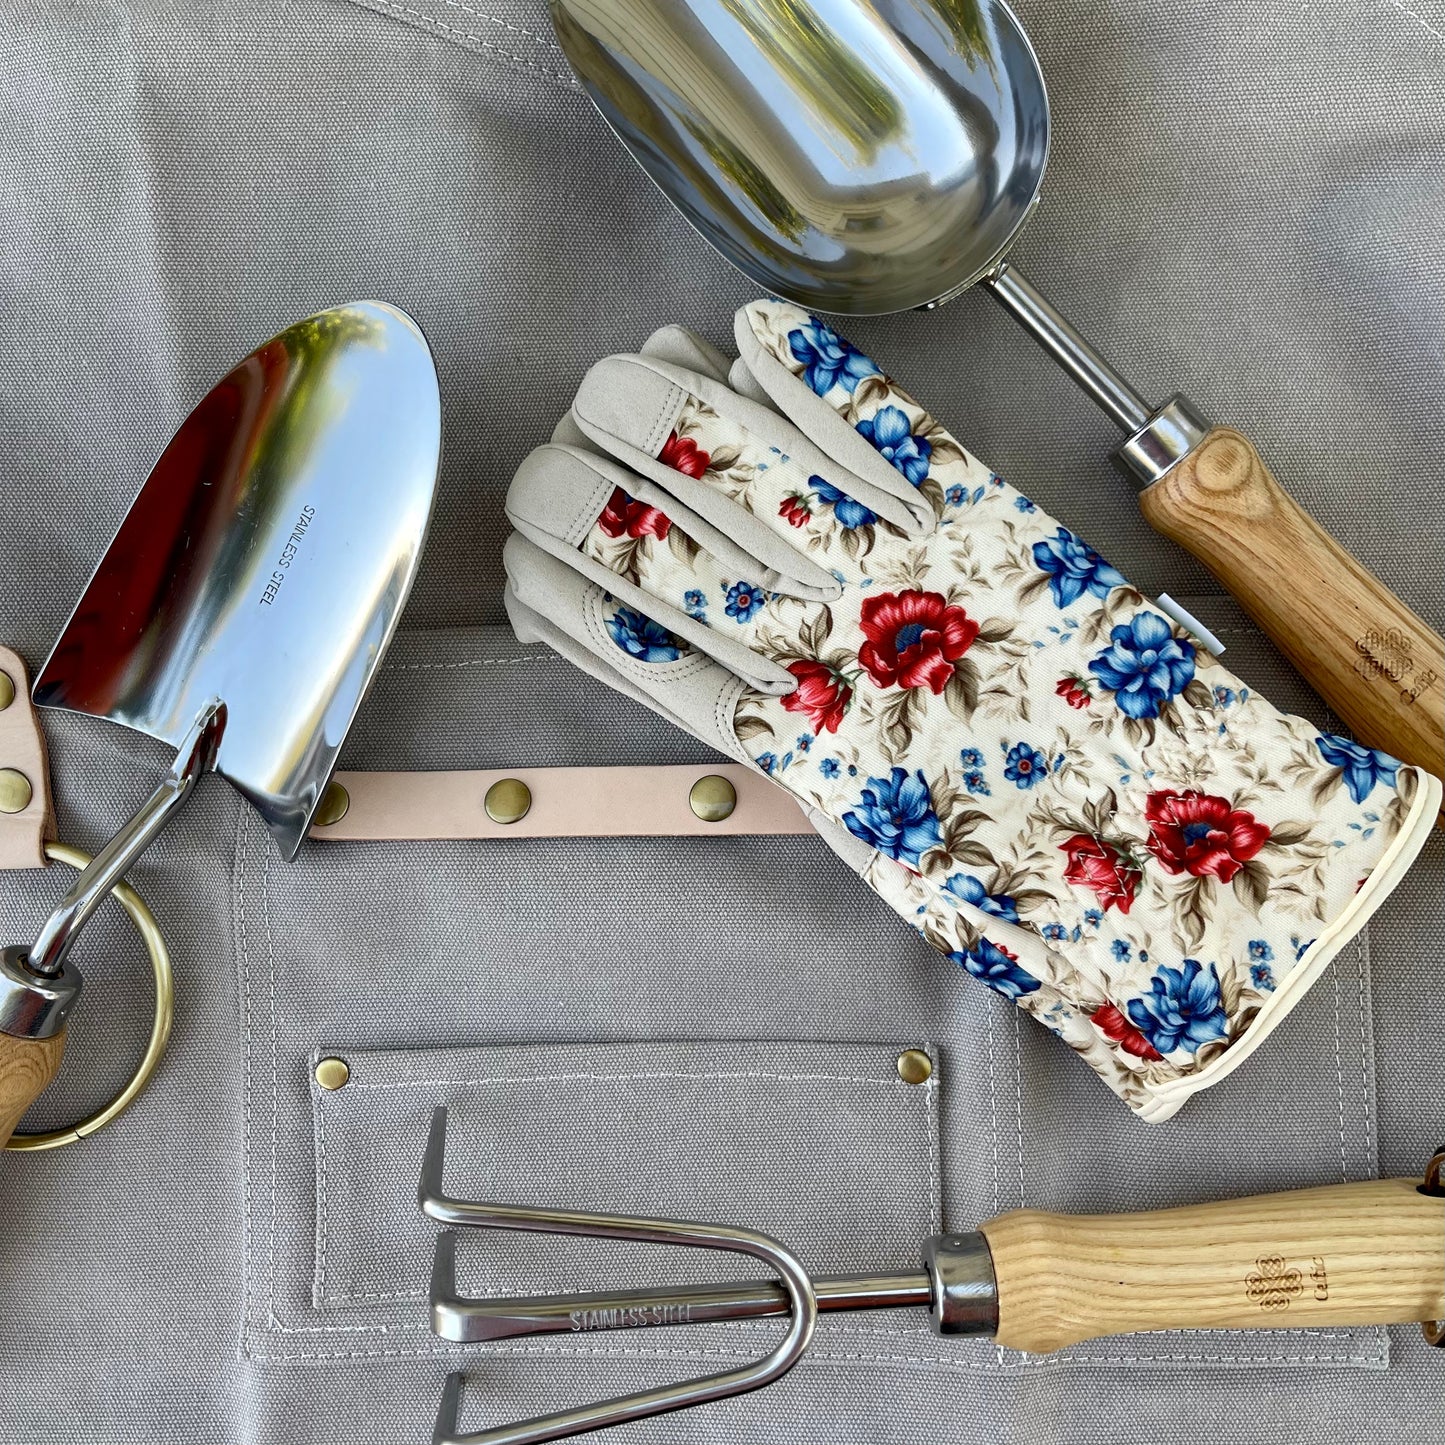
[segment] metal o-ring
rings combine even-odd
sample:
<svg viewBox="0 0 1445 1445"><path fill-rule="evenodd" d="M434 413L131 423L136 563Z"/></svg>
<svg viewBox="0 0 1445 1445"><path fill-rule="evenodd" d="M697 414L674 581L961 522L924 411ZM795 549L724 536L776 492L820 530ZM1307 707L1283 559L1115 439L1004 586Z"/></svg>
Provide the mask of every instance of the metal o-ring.
<svg viewBox="0 0 1445 1445"><path fill-rule="evenodd" d="M124 881L114 887L113 895L129 915L149 956L155 980L155 1010L149 1041L138 1068L123 1089L101 1109L77 1123L60 1129L30 1133L14 1133L3 1148L19 1152L36 1152L54 1149L86 1138L120 1115L138 1096L153 1075L165 1051L173 1015L173 975L169 954L154 916L139 895ZM92 860L84 853L61 843L48 842L45 846L46 858L81 870Z"/></svg>

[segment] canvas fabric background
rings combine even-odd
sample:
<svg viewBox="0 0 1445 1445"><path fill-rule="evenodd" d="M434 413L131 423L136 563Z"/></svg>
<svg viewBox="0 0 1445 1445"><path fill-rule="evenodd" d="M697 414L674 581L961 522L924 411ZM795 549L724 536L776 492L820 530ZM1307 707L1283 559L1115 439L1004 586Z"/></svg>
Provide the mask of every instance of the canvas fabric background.
<svg viewBox="0 0 1445 1445"><path fill-rule="evenodd" d="M1162 1127L1135 1121L1063 1048L930 953L816 841L763 839L317 846L283 866L256 821L221 783L210 785L132 875L171 940L179 983L172 1053L151 1091L122 1121L79 1148L0 1160L0 1443L424 1441L445 1373L462 1361L469 1428L721 1367L766 1346L765 1327L653 1331L460 1350L431 1339L416 1292L430 1237L406 1209L430 1101L458 1111L458 1180L527 1197L760 1221L838 1270L904 1266L935 1217L956 1229L1019 1203L1082 1211L1417 1171L1444 1135L1440 842L1256 1059ZM550 428L589 362L675 319L721 341L750 287L697 239L616 145L572 81L536 2L9 3L0 11L0 637L38 665L150 463L196 398L251 346L303 313L365 295L396 301L428 331L443 382L447 450L432 542L399 638L347 750L348 767L403 768L699 761L701 746L507 631L501 617L502 495L516 463ZM1426 0L1199 6L1180 0L1066 5L1019 4L1049 79L1056 133L1046 195L1015 256L1147 395L1179 389L1253 437L1303 503L1437 627L1445 624L1437 480L1445 465L1445 8ZM620 1442L1120 1442L1420 1442L1435 1433L1444 1362L1412 1329L1173 1333L1106 1342L1045 1361L932 1335L917 1314L828 1320L814 1356L768 1392L615 1434ZM940 312L849 323L848 333L1009 480L1091 540L1146 591L1168 590L1229 643L1228 663L1282 707L1328 717L1199 565L1147 530L1107 455L1117 439L1102 417L985 296L967 295ZM146 970L127 928L104 910L81 947L88 985L65 1072L30 1122L55 1122L99 1101L133 1061L148 1022ZM153 784L163 750L106 724L48 718L62 836L94 848ZM23 938L61 889L59 876L0 878L0 931ZM310 1080L317 1052L355 1053L376 1093L322 1102ZM517 1284L548 1261L468 1242L464 1282ZM671 1277L683 1264L582 1252L551 1263L554 1287L644 1264ZM927 1042L940 1064L925 1097L886 1077L892 1050Z"/></svg>

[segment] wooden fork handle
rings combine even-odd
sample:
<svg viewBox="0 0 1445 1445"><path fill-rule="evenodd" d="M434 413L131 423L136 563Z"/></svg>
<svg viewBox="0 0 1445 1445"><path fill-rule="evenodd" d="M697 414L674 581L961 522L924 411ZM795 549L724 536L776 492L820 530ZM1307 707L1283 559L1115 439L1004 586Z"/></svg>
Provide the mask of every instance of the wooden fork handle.
<svg viewBox="0 0 1445 1445"><path fill-rule="evenodd" d="M1073 1216L1018 1209L982 1226L992 1257L1000 1311L996 1339L1007 1347L1044 1353L1101 1336L1166 1329L1299 1327L1424 1321L1445 1318L1445 1198L1421 1192L1418 1180L1392 1179L1338 1185L1126 1215Z"/></svg>

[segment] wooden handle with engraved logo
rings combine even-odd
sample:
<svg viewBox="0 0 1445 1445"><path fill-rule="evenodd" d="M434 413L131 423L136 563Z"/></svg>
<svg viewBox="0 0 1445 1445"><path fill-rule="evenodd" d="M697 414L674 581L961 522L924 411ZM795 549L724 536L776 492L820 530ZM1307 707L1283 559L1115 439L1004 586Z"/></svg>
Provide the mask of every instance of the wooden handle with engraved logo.
<svg viewBox="0 0 1445 1445"><path fill-rule="evenodd" d="M1030 1210L1011 1211L981 1227L991 1251L998 1295L998 1342L1012 1349L1048 1352L1101 1336L1166 1329L1300 1327L1391 1323L1445 1319L1445 1198L1420 1192L1418 1180L1392 1179L1337 1185L1132 1214L1073 1216Z"/></svg>
<svg viewBox="0 0 1445 1445"><path fill-rule="evenodd" d="M1445 774L1445 641L1330 536L1279 486L1250 442L1237 431L1215 427L1193 451L1140 493L1140 506L1149 524L1202 560L1362 742L1439 775Z"/></svg>

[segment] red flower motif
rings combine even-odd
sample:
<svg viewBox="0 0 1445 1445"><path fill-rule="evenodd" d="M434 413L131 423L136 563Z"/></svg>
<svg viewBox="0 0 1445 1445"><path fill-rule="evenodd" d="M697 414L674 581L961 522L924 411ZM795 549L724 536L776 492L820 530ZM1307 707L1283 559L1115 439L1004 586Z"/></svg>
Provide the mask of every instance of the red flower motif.
<svg viewBox="0 0 1445 1445"><path fill-rule="evenodd" d="M792 527L802 527L810 519L812 515L803 498L796 496L789 496L784 499L779 508L779 515L786 520Z"/></svg>
<svg viewBox="0 0 1445 1445"><path fill-rule="evenodd" d="M1113 845L1090 835L1076 834L1059 846L1069 860L1063 877L1070 884L1089 888L1095 892L1103 910L1116 905L1122 914L1129 914L1141 872L1126 855Z"/></svg>
<svg viewBox="0 0 1445 1445"><path fill-rule="evenodd" d="M700 449L691 438L680 438L674 430L669 435L657 458L662 464L694 478L701 478L709 466L710 454Z"/></svg>
<svg viewBox="0 0 1445 1445"><path fill-rule="evenodd" d="M1171 875L1186 872L1197 877L1214 876L1222 883L1229 883L1247 861L1255 857L1270 838L1271 828L1258 822L1250 812L1233 809L1228 799L1190 790L1180 793L1165 790L1153 793L1147 798L1145 813L1151 832L1146 847Z"/></svg>
<svg viewBox="0 0 1445 1445"><path fill-rule="evenodd" d="M1105 1003L1090 1016L1092 1021L1108 1039L1119 1044L1124 1051L1148 1061L1162 1061L1163 1056L1117 1006L1111 1003Z"/></svg>
<svg viewBox="0 0 1445 1445"><path fill-rule="evenodd" d="M1064 699L1072 709L1081 709L1088 707L1092 701L1092 696L1086 683L1080 678L1067 676L1059 679L1056 685L1056 694Z"/></svg>
<svg viewBox="0 0 1445 1445"><path fill-rule="evenodd" d="M859 658L875 685L881 688L897 685L905 689L927 686L934 695L941 695L954 675L955 665L977 638L980 628L961 607L949 605L942 594L910 589L897 594L889 593L867 597L861 608L860 625L868 640L860 649Z"/></svg>
<svg viewBox="0 0 1445 1445"><path fill-rule="evenodd" d="M844 716L852 695L852 689L838 674L821 662L801 660L789 664L787 669L799 682L796 690L780 699L782 707L786 710L806 715L815 733L836 732Z"/></svg>
<svg viewBox="0 0 1445 1445"><path fill-rule="evenodd" d="M648 534L662 539L666 538L671 526L670 519L659 509L634 499L620 488L615 488L606 506L598 519L598 524L606 536L614 538L624 535L635 539Z"/></svg>

